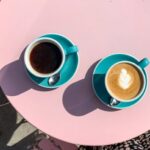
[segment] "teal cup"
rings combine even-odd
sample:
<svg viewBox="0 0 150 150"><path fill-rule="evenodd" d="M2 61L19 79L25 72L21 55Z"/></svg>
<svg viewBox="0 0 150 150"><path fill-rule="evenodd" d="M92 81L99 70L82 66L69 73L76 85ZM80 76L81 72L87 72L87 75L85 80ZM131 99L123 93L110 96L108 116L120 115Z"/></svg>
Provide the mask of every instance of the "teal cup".
<svg viewBox="0 0 150 150"><path fill-rule="evenodd" d="M66 49L65 50L63 46L62 46L60 42L59 42L53 38L49 37L41 37L34 40L34 41L29 44L25 51L24 56L24 62L27 69L30 73L31 74L38 78L49 78L48 83L50 84L48 85L53 85L57 83L60 79L61 78L61 74L60 73L65 64L66 61L68 57L68 55L71 55L78 52L78 47L76 45L72 45ZM60 52L62 56L61 62L59 67L54 71L50 73L41 73L34 69L34 68L31 63L30 58L31 53L35 46L36 46L42 43L46 43L44 42L49 43L50 43L56 46ZM55 58L58 59L60 58ZM46 60L41 60L44 61Z"/></svg>
<svg viewBox="0 0 150 150"><path fill-rule="evenodd" d="M145 94L145 90L147 85L147 76L145 76L145 67L146 67L150 64L150 60L147 58L145 58L140 61L137 62L139 63L135 63L131 61L119 61L115 63L111 66L110 67L107 71L105 77L105 85L106 89L110 96L110 104L108 105L113 106L118 105L118 103L125 102L123 103L130 102L131 102L141 98L143 94L144 95ZM121 63L126 63L133 66L140 74L142 76L139 76L143 79L141 79L142 83L142 87L141 87L139 92L138 93L134 98L126 100L127 99L122 99L116 96L116 94L115 94L111 91L109 86L107 82L109 73L110 73L110 69L111 71L113 67L119 64L123 64ZM125 80L125 83L127 80L129 79Z"/></svg>

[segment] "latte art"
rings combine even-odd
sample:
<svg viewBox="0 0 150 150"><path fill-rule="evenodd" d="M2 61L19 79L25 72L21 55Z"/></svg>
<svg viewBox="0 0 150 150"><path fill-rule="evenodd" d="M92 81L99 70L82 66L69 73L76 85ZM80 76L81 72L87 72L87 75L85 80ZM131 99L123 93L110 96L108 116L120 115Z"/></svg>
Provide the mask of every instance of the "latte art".
<svg viewBox="0 0 150 150"><path fill-rule="evenodd" d="M109 92L115 99L122 100L130 100L136 97L140 92L143 87L143 77L141 73L134 65L127 63L121 63L114 65L109 71L106 80L106 82L107 88Z"/></svg>
<svg viewBox="0 0 150 150"><path fill-rule="evenodd" d="M131 76L125 68L121 69L118 81L120 87L124 89L128 89L133 82L133 80Z"/></svg>

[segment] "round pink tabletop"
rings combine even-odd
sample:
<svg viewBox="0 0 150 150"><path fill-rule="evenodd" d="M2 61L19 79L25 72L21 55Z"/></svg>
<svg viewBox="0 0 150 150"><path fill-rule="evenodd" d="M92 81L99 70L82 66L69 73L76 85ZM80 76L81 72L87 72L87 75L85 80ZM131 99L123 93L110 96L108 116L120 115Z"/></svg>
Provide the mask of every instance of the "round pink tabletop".
<svg viewBox="0 0 150 150"><path fill-rule="evenodd" d="M142 101L136 105L127 109L116 111L112 111L102 104L96 97L93 92L91 85L92 72L96 62L102 58L112 53L128 53L133 55L139 59L150 56L150 0L77 0L73 1L69 0L12 0L1 0L0 5L0 85L13 106L30 122L39 129L50 135L62 140L73 143L89 145L97 145L110 144L130 139L150 129L150 121L149 117L150 111L150 90L148 89ZM57 33L62 34L70 38L79 48L80 65L77 72L72 80L65 85L55 90L47 90L36 85L28 78L20 61L20 56L26 45L39 36L48 33ZM148 76L150 76L150 67L146 68Z"/></svg>

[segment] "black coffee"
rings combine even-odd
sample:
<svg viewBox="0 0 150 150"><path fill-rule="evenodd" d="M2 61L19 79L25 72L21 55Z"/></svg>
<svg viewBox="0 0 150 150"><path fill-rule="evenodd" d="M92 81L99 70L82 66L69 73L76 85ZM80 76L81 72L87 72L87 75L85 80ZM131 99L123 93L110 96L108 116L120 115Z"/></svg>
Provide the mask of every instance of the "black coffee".
<svg viewBox="0 0 150 150"><path fill-rule="evenodd" d="M51 43L46 42L42 42L44 43L41 43L34 47L30 55L30 61L32 66L37 72L45 74L52 73L57 70L60 66L62 62L62 54L59 48L55 45Z"/></svg>

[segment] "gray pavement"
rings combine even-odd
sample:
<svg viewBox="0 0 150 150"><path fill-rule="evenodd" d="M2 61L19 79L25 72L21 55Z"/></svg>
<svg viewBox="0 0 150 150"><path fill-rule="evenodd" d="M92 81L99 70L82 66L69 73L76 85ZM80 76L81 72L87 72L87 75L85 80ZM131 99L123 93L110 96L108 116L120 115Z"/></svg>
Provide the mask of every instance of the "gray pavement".
<svg viewBox="0 0 150 150"><path fill-rule="evenodd" d="M75 145L64 142L51 137L50 136L48 141L47 138L48 136L43 133L34 127L29 123L18 113L16 111L10 104L0 107L0 150L35 150L35 148L41 150L77 150L76 146ZM2 91L1 87L0 90L0 105L9 102ZM39 145L41 144L37 144L45 140L46 141L47 139L47 143L45 146L41 143L44 147L39 147ZM47 148L44 148L46 146L47 144Z"/></svg>
<svg viewBox="0 0 150 150"><path fill-rule="evenodd" d="M31 147L35 141L39 133L39 131L25 120L23 118L20 114L16 112L14 108L9 104L10 105L8 105L1 107L0 108L0 150L26 150L31 148ZM2 92L1 88L0 91L0 98L1 104L7 102L7 100Z"/></svg>

